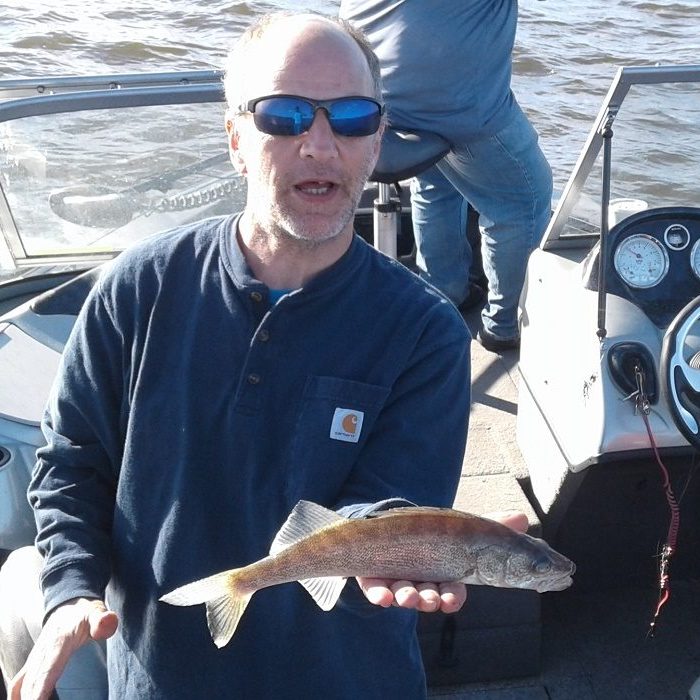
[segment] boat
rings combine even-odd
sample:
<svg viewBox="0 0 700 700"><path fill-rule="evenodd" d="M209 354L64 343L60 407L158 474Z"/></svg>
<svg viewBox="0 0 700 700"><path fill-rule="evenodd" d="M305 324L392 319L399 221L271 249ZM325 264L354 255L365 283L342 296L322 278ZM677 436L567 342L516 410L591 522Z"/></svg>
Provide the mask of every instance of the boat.
<svg viewBox="0 0 700 700"><path fill-rule="evenodd" d="M473 405L467 449L455 507L477 513L516 509L528 513L531 534L541 535L578 565L573 588L555 594L471 587L467 606L456 616L421 616L419 630L431 697L459 699L554 698L683 698L700 672L700 480L697 475L700 420L700 176L689 151L700 142L698 123L677 121L677 106L697 97L700 66L623 67L617 71L540 244L530 258L521 301L521 350L494 354L472 343ZM36 449L44 443L39 426L46 398L75 317L103 265L135 241L180 224L242 208L246 184L232 172L221 133L224 111L221 76L216 70L169 73L105 75L0 81L0 551L5 555L33 542L34 522L25 495ZM385 252L413 266L413 244L404 178L439 157L445 145L429 135L393 133L355 219L357 231ZM479 309L464 314L475 336ZM60 698L74 697L59 686Z"/></svg>

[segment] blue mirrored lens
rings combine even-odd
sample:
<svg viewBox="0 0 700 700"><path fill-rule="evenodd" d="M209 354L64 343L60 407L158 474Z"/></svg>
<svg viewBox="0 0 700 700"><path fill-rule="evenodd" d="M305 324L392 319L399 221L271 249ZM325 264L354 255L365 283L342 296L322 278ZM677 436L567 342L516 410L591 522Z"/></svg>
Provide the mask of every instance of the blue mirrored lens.
<svg viewBox="0 0 700 700"><path fill-rule="evenodd" d="M378 104L370 100L353 99L340 100L332 104L329 116L330 125L336 133L346 136L366 136L375 133L379 127L381 118L381 110Z"/></svg>
<svg viewBox="0 0 700 700"><path fill-rule="evenodd" d="M302 98L286 96L274 96L253 101L252 109L256 126L260 131L272 135L298 135L310 129L317 109L325 109L332 129L337 135L348 136L366 136L377 132L381 119L381 106L369 98L354 97L335 100L313 102Z"/></svg>
<svg viewBox="0 0 700 700"><path fill-rule="evenodd" d="M293 98L279 97L274 97L259 101L255 106L254 121L259 130L271 135L299 135L309 129L314 117L314 108L310 103Z"/></svg>

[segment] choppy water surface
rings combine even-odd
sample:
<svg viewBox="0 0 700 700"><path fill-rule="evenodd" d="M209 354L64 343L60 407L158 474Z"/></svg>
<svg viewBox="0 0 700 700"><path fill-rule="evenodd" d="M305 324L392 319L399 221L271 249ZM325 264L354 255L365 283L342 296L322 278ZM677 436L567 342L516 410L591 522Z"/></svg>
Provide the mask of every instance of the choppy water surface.
<svg viewBox="0 0 700 700"><path fill-rule="evenodd" d="M590 128L601 101L619 65L690 64L700 62L700 4L695 0L521 0L519 29L514 60L514 90L540 133L542 145L554 169L556 186L561 189ZM35 0L31 3L5 0L0 18L0 77L12 78L42 75L219 68L232 39L257 15L280 8L303 9L335 14L339 3L335 0L278 0L274 2L235 2L223 0L161 0L156 3L139 0L112 0L108 3L89 0ZM678 117L692 123L700 122L697 101ZM687 147L698 149L697 141Z"/></svg>

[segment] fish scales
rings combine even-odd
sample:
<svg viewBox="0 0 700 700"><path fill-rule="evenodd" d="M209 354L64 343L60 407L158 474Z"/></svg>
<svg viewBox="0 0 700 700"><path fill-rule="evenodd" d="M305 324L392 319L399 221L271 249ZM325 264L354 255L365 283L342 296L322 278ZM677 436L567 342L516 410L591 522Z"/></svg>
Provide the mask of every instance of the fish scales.
<svg viewBox="0 0 700 700"><path fill-rule="evenodd" d="M415 518L412 509L388 511L392 516L341 521L327 526L276 554L265 558L246 568L246 587L260 588L317 576L368 576L388 578L407 578L411 580L420 574L435 582L457 580L469 567L460 563L468 559L463 542L477 530L471 520L449 522L442 513Z"/></svg>

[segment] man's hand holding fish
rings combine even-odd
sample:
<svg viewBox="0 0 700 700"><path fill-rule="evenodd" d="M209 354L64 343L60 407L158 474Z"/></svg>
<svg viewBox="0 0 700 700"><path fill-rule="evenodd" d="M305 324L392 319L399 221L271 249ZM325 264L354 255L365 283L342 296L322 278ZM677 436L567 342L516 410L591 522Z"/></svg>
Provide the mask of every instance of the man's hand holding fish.
<svg viewBox="0 0 700 700"><path fill-rule="evenodd" d="M466 601L467 593L465 584L453 582L449 582L437 584L426 582L396 581L364 577L358 577L358 584L370 602L383 607L396 606L416 609L426 613L441 611L445 613L454 613L459 611ZM515 512L511 513L491 513L484 517L500 522L518 532L527 532L528 520L524 513Z"/></svg>

